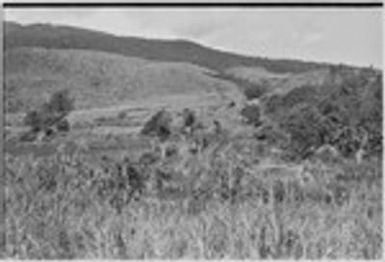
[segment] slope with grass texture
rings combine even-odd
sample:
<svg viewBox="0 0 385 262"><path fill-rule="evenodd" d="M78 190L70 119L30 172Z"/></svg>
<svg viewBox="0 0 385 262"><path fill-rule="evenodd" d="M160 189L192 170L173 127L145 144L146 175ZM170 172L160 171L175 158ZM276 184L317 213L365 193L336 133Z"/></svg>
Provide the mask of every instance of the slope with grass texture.
<svg viewBox="0 0 385 262"><path fill-rule="evenodd" d="M326 64L298 61L300 60L274 60L266 58L245 56L206 47L196 43L184 40L166 40L148 39L133 37L121 37L97 31L68 26L41 24L22 25L14 22L4 22L5 40L4 46L6 50L18 47L37 47L65 49L82 49L102 51L128 56L160 61L186 62L212 69L221 71L236 66L259 67L265 67L268 71L281 72L302 72L319 68L324 67Z"/></svg>
<svg viewBox="0 0 385 262"><path fill-rule="evenodd" d="M5 72L6 108L8 112L18 112L27 110L43 102L44 98L56 91L62 89L69 89L71 94L76 98L75 105L77 109L98 108L125 103L141 98L191 94L205 96L226 96L236 99L241 96L235 85L229 82L216 79L207 75L208 70L190 64L182 63L151 62L146 60L122 56L108 53L82 50L64 50L37 48L18 48L5 51Z"/></svg>

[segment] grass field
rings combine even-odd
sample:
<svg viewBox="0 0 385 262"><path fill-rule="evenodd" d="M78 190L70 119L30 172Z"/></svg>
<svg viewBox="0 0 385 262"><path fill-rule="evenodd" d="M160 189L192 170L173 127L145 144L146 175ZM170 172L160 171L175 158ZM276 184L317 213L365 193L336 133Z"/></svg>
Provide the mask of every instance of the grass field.
<svg viewBox="0 0 385 262"><path fill-rule="evenodd" d="M359 165L351 161L339 159L327 162L319 158L297 163L287 163L271 153L271 148L252 139L240 128L232 130L225 130L221 133L212 133L209 128L204 133L195 136L208 135L212 138L208 147L193 153L194 136L181 135L165 143L138 135L110 135L109 139L100 135L71 137L44 143L50 150L46 155L25 154L29 150L22 149L17 153L7 152L5 163L6 187L6 246L2 254L3 258L33 259L110 258L127 259L219 259L223 258L244 259L281 258L304 259L379 259L382 255L382 173L380 160L369 159ZM162 148L177 148L172 154L162 154ZM38 152L37 145L30 144L31 152Z"/></svg>

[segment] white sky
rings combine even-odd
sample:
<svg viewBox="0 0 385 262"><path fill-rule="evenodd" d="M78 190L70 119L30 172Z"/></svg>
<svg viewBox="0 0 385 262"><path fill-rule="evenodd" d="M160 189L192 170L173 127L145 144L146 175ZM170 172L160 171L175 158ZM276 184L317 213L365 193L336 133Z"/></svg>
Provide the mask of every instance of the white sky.
<svg viewBox="0 0 385 262"><path fill-rule="evenodd" d="M223 9L153 8L138 9L132 8L114 8L62 9L5 9L5 19L25 24L32 23L46 23L71 25L103 31L124 36L141 36L149 38L180 38L192 40L210 47L236 52L242 54L275 58L295 58L314 61L320 61L368 66L382 67L382 9L365 10L361 9L264 9L258 8L231 9L227 8Z"/></svg>

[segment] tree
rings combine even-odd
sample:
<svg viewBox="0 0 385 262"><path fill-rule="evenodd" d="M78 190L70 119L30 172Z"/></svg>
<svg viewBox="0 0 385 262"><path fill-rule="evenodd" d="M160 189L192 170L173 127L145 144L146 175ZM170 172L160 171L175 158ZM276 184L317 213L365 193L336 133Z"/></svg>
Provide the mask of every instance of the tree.
<svg viewBox="0 0 385 262"><path fill-rule="evenodd" d="M39 114L36 110L28 111L24 118L24 124L30 126L33 131L36 132L40 131L42 126L43 120Z"/></svg>
<svg viewBox="0 0 385 262"><path fill-rule="evenodd" d="M191 109L185 108L183 111L184 126L187 127L191 127L195 124L196 120L195 114L194 113Z"/></svg>
<svg viewBox="0 0 385 262"><path fill-rule="evenodd" d="M120 111L118 114L118 119L123 120L125 117L126 119L127 113L126 111L125 111Z"/></svg>
<svg viewBox="0 0 385 262"><path fill-rule="evenodd" d="M246 105L241 111L241 115L245 118L247 123L256 126L260 126L261 124L260 115L261 117L260 107L257 105Z"/></svg>
<svg viewBox="0 0 385 262"><path fill-rule="evenodd" d="M254 99L259 98L264 94L267 92L268 88L266 84L256 84L248 86L244 89L244 93L247 99L250 100Z"/></svg>
<svg viewBox="0 0 385 262"><path fill-rule="evenodd" d="M68 90L60 90L60 91L53 93L48 102L43 104L37 109L27 112L24 118L24 123L32 128L30 132L35 133L42 131L47 132L52 126L56 126L59 130L64 131L68 131L70 128L68 121L65 118L70 112L74 107L73 99L70 98Z"/></svg>
<svg viewBox="0 0 385 262"><path fill-rule="evenodd" d="M61 120L61 121L57 123L57 127L58 131L68 132L70 129L70 125L67 119L65 119Z"/></svg>
<svg viewBox="0 0 385 262"><path fill-rule="evenodd" d="M281 125L284 130L290 134L291 140L290 145L290 149L304 158L310 154L324 143L324 138L328 131L328 127L323 117L315 106L304 103L305 104L300 104L293 108L282 121Z"/></svg>
<svg viewBox="0 0 385 262"><path fill-rule="evenodd" d="M152 136L156 136L160 138L161 140L165 140L170 136L171 132L171 126L170 128L172 118L170 113L163 109L155 114L144 126L141 132L144 135Z"/></svg>
<svg viewBox="0 0 385 262"><path fill-rule="evenodd" d="M74 106L73 100L69 97L69 92L66 88L65 90L61 90L57 92L53 93L47 106L47 110L51 111L53 113L63 114L67 114L71 111L73 110Z"/></svg>

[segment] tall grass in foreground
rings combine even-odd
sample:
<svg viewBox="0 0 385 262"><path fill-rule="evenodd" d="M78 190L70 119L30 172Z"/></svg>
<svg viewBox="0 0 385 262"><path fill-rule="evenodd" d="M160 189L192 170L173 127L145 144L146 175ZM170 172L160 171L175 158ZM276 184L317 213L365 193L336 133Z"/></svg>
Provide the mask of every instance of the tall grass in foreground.
<svg viewBox="0 0 385 262"><path fill-rule="evenodd" d="M6 186L6 246L2 256L6 258L50 259L71 258L168 259L193 258L202 259L221 258L244 259L280 258L333 259L344 258L377 259L382 257L382 177L380 164L374 161L361 164L346 163L333 166L317 162L309 163L306 169L297 172L288 166L280 168L268 167L262 169L262 164L243 163L253 154L246 150L238 161L236 156L240 151L234 152L235 144L224 149L206 156L178 154L159 159L155 157L142 162L108 163L94 163L89 160L89 153L78 151L71 155L61 152L38 161L32 157L24 156L15 157L8 155L5 162Z"/></svg>

